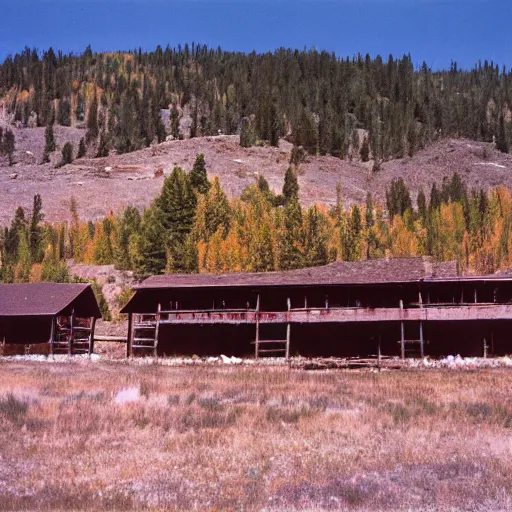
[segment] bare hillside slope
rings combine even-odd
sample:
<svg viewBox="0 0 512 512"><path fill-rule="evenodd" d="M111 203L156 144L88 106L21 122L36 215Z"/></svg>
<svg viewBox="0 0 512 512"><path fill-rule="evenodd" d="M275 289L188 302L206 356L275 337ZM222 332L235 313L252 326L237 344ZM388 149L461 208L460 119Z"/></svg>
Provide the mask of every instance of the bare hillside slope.
<svg viewBox="0 0 512 512"><path fill-rule="evenodd" d="M15 165L9 168L6 160L0 160L0 225L9 222L17 205L30 208L34 194L41 193L47 221L66 220L69 216L69 203L72 196L77 200L81 218L95 220L129 205L140 207L148 205L161 189L163 177L155 178L155 170L162 168L165 176L177 165L189 171L197 154L204 153L210 178L218 175L225 190L231 197L238 196L245 187L253 183L259 172L263 174L275 191L280 192L292 147L291 143L282 140L279 148L264 147L240 148L237 136L219 136L167 142L129 154L112 156L105 158L84 158L58 169L53 168L59 159L60 150L66 141L73 141L76 150L84 131L72 128L56 127L57 150L50 164L40 165L44 143L44 128L30 129L15 129L16 142ZM469 186L488 188L503 184L512 187L512 156L499 153L487 145L466 140L447 139L437 143L409 158L387 162L378 173L371 173L372 163L348 162L329 156L309 157L307 163L302 165L299 176L303 204L319 202L334 204L336 196L336 184L340 181L345 204L364 202L368 190L381 202L385 197L385 191L393 178L403 177L414 195L422 186L427 193L432 183L458 172Z"/></svg>

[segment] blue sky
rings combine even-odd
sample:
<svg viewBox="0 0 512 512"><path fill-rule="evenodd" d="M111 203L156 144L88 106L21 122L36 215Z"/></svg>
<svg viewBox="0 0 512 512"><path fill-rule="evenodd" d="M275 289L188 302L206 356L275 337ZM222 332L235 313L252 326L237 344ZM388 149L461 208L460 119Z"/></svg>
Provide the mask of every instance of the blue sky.
<svg viewBox="0 0 512 512"><path fill-rule="evenodd" d="M512 0L221 0L27 0L23 1L1 0L0 35L0 60L28 46L41 50L49 47L81 53L89 43L95 52L137 48L152 50L159 44L163 47L193 41L233 50L262 52L281 47L326 49L342 56L351 56L357 53L386 56L410 53L415 63L424 61L435 69L447 68L454 59L461 67L470 68L479 60L491 60L512 68Z"/></svg>

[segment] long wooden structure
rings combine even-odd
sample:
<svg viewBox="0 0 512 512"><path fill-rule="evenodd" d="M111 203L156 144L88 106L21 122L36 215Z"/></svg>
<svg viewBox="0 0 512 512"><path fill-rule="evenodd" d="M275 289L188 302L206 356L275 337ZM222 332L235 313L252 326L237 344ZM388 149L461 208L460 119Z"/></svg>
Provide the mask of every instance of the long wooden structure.
<svg viewBox="0 0 512 512"><path fill-rule="evenodd" d="M454 262L436 264L427 258L402 258L349 263L339 262L319 268L261 274L242 274L179 276L154 276L141 284L124 310L129 316L128 355L193 353L210 354L228 351L241 355L253 352L256 358L266 355L288 357L296 353L328 356L349 353L364 356L368 353L396 352L403 358L409 355L423 356L428 353L463 352L487 354L487 339L498 340L499 350L512 349L512 328L512 279L508 276L459 276ZM151 333L143 337L140 332Z"/></svg>

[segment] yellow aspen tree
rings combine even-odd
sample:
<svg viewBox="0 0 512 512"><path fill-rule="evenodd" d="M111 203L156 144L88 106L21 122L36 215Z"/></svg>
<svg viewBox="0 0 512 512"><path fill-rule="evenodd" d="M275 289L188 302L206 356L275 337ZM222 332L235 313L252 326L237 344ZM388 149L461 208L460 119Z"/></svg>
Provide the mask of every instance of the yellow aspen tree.
<svg viewBox="0 0 512 512"><path fill-rule="evenodd" d="M207 247L206 260L206 271L209 273L222 273L224 270L224 266L222 245L223 239L223 231L220 227L211 237Z"/></svg>

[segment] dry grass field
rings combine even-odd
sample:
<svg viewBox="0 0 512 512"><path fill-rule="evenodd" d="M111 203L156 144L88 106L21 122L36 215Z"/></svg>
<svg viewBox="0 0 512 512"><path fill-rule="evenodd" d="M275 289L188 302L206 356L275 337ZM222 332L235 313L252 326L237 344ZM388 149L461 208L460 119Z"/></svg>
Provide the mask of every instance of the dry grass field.
<svg viewBox="0 0 512 512"><path fill-rule="evenodd" d="M112 361L63 363L0 362L0 510L12 510L390 510L512 510L512 372L505 369L465 371L308 372L279 367L219 367L177 368Z"/></svg>

